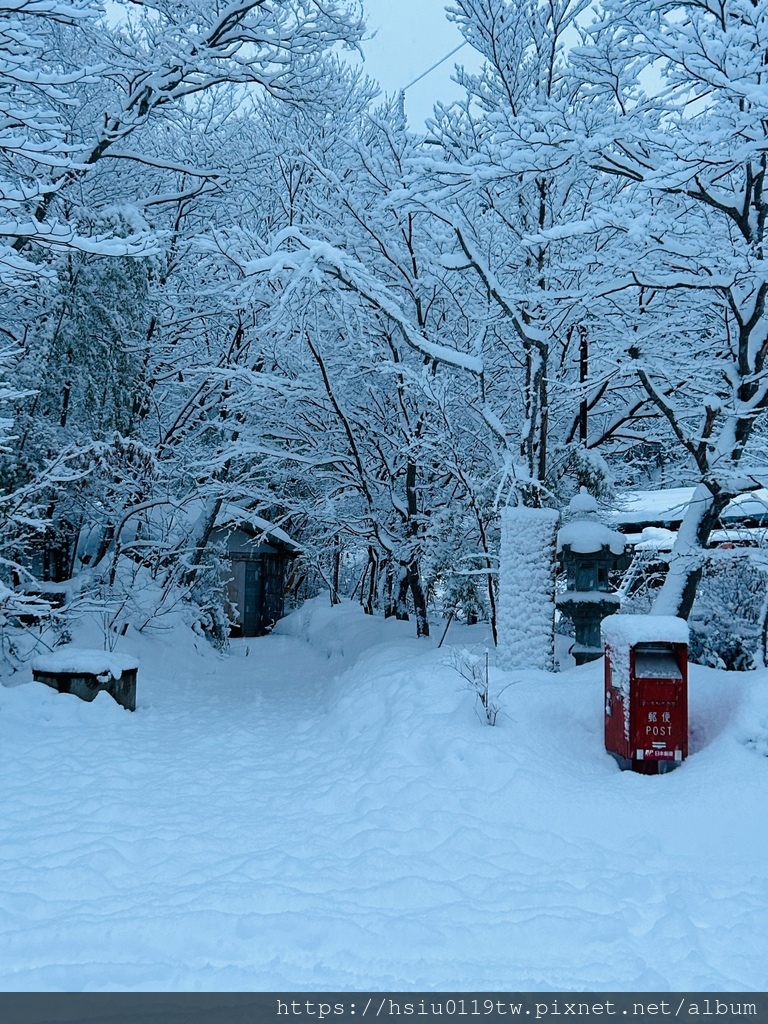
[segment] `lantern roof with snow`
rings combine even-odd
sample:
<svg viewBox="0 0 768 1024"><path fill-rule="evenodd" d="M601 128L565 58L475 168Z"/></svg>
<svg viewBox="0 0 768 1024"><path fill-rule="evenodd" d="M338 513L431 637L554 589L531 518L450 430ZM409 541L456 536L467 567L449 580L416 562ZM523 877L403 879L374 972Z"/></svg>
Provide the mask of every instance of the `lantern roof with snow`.
<svg viewBox="0 0 768 1024"><path fill-rule="evenodd" d="M579 492L571 498L569 505L569 513L574 516L597 515L598 509L598 503L594 496L587 491L586 487L582 486Z"/></svg>
<svg viewBox="0 0 768 1024"><path fill-rule="evenodd" d="M597 522L575 521L565 525L558 533L558 552L562 552L567 548L574 554L601 554L606 549L605 553L617 558L624 554L627 542L624 537L603 524Z"/></svg>
<svg viewBox="0 0 768 1024"><path fill-rule="evenodd" d="M623 556L626 549L626 537L598 521L598 507L596 499L582 487L580 492L571 499L568 512L569 521L558 531L557 549L559 553L578 555L602 555L611 560Z"/></svg>

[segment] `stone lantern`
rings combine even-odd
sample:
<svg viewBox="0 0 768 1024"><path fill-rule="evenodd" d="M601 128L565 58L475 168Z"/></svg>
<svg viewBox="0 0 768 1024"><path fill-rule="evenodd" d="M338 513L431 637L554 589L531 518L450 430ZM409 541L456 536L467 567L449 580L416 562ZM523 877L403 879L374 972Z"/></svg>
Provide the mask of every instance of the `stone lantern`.
<svg viewBox="0 0 768 1024"><path fill-rule="evenodd" d="M599 521L597 501L582 487L581 492L571 500L565 525L558 531L557 548L559 562L567 577L567 590L556 597L557 609L574 623L575 643L571 651L578 665L595 660L603 655L600 630L602 619L619 611L620 597L609 589L609 574L612 569L625 568L628 564L625 538Z"/></svg>

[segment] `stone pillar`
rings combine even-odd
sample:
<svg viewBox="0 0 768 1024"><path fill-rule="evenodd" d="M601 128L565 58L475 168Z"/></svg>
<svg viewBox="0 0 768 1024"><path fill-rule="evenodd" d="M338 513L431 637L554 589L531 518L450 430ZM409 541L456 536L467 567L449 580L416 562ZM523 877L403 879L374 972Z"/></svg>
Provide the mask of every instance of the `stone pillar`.
<svg viewBox="0 0 768 1024"><path fill-rule="evenodd" d="M556 510L517 506L508 508L502 514L498 624L498 665L508 670L529 668L554 671L554 641L556 542L559 514Z"/></svg>

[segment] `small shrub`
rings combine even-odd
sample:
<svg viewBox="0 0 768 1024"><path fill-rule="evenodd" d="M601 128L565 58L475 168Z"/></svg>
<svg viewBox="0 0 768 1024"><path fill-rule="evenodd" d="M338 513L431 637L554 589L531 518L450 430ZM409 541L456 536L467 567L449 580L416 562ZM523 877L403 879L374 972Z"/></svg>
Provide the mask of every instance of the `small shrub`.
<svg viewBox="0 0 768 1024"><path fill-rule="evenodd" d="M480 656L465 649L454 649L451 653L450 660L451 664L467 683L467 688L476 694L481 710L478 714L491 726L495 725L500 708L490 697L489 678L489 653L487 649Z"/></svg>
<svg viewBox="0 0 768 1024"><path fill-rule="evenodd" d="M760 646L762 627L762 612L768 587L768 578L763 568L745 555L714 559L707 567L700 583L689 624L691 631L689 653L690 659L697 664L737 671L746 671L756 668L756 654Z"/></svg>

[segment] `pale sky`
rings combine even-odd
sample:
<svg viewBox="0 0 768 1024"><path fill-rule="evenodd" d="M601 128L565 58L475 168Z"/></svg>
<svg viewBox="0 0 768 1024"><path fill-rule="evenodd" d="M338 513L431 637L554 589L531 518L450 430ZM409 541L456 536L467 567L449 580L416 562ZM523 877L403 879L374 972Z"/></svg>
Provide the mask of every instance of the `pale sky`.
<svg viewBox="0 0 768 1024"><path fill-rule="evenodd" d="M384 93L391 94L405 87L461 43L463 38L457 28L445 18L445 8L451 0L363 0L369 34L376 33L374 38L364 44L366 72L379 83ZM425 118L431 115L435 100L446 102L461 97L461 90L450 80L457 62L475 69L479 67L479 57L470 46L466 46L406 92L406 110L412 129L422 131ZM115 21L125 14L124 8L105 0L108 15Z"/></svg>
<svg viewBox="0 0 768 1024"><path fill-rule="evenodd" d="M378 30L375 38L365 45L367 73L378 81L386 93L394 92L407 85L462 42L462 37L457 28L445 18L444 10L448 0L364 0L369 31ZM406 92L406 111L412 127L417 131L423 128L424 119L431 114L434 102L439 99L445 102L459 97L462 93L451 79L456 62L476 68L478 64L478 56L468 45Z"/></svg>

